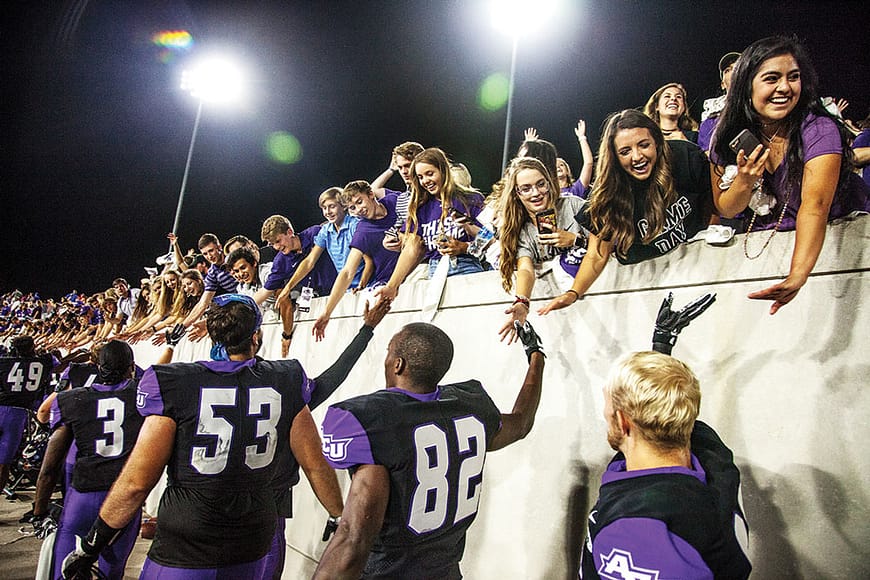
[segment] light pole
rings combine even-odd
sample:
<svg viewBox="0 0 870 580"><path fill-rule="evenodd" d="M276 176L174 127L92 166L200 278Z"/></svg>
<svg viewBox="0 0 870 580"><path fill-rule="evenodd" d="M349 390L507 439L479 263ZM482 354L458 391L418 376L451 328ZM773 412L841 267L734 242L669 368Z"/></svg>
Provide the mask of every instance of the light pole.
<svg viewBox="0 0 870 580"><path fill-rule="evenodd" d="M513 102L518 46L520 37L529 35L539 29L544 22L548 20L557 7L558 0L538 0L532 3L527 0L492 0L490 5L492 20L494 27L511 36L512 40L512 48L503 150L502 165L501 171L503 175L508 161Z"/></svg>
<svg viewBox="0 0 870 580"><path fill-rule="evenodd" d="M239 99L242 93L243 81L239 68L230 61L219 58L209 58L199 62L195 67L182 72L181 88L197 99L197 110L187 156L171 233L177 234L195 144L203 109L205 102L214 103L225 103L234 101ZM173 256L173 247L170 243L169 253L157 259L159 264L171 263Z"/></svg>

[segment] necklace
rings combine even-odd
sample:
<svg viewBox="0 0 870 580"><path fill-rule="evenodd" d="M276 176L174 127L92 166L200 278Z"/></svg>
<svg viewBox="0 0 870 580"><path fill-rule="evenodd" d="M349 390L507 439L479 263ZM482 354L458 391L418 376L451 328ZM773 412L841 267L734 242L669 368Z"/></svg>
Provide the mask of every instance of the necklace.
<svg viewBox="0 0 870 580"><path fill-rule="evenodd" d="M753 256L750 256L748 250L748 241L757 216L758 215L753 209L753 214L750 221L744 240L743 248L745 257L750 260L756 259L761 256L771 241L773 237L777 232L784 218L789 201L790 201L791 189L789 189L789 192L781 211L780 215L775 226L772 230L758 253Z"/></svg>
<svg viewBox="0 0 870 580"><path fill-rule="evenodd" d="M762 125L761 135L768 143L772 143L773 140L776 139L782 127L782 125L778 126L777 128L773 135L769 137L765 134L763 128L766 125Z"/></svg>

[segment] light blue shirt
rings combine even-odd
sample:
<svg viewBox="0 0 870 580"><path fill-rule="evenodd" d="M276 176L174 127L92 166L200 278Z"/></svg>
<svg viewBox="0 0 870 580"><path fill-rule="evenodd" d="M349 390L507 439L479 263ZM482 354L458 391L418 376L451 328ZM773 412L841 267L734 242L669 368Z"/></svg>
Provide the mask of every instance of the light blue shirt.
<svg viewBox="0 0 870 580"><path fill-rule="evenodd" d="M346 262L351 249L351 242L359 222L359 218L347 214L338 230L330 223L324 224L314 238L314 244L326 250L332 260L337 272L342 270ZM364 263L359 266L351 283L351 287L358 286L364 267Z"/></svg>

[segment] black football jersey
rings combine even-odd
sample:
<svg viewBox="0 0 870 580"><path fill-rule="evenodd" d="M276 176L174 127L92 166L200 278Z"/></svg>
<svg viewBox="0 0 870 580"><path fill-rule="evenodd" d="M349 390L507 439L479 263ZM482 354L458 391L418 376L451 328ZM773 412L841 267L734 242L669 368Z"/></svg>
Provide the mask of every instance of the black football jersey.
<svg viewBox="0 0 870 580"><path fill-rule="evenodd" d="M71 428L75 439L77 451L72 480L73 487L80 492L102 491L108 490L116 479L134 446L143 421L136 408L136 381L132 380L118 385L109 386L97 384L58 393L57 404L62 422Z"/></svg>
<svg viewBox="0 0 870 580"><path fill-rule="evenodd" d="M148 557L164 565L186 568L210 568L253 561L265 555L270 546L277 518L276 487L291 484L293 462L285 459L290 455L289 432L293 420L306 404L310 383L297 360L267 361L253 359L243 362L221 361L156 365L147 371L140 382L138 406L143 415L164 415L176 422L175 444L168 466L169 485L161 501L159 528Z"/></svg>
<svg viewBox="0 0 870 580"><path fill-rule="evenodd" d="M441 387L427 396L392 389L358 397L331 406L324 421L324 453L333 466L354 468L362 464L384 465L390 472L390 496L383 526L366 565L364 577L414 578L457 577L464 548L466 531L475 518L480 497L486 448L500 426L500 413L479 382L470 381Z"/></svg>
<svg viewBox="0 0 870 580"><path fill-rule="evenodd" d="M27 408L32 408L36 401L40 401L44 398L51 380L51 375L53 367L53 357L47 354L35 357L18 357L0 358L0 406L9 406Z"/></svg>

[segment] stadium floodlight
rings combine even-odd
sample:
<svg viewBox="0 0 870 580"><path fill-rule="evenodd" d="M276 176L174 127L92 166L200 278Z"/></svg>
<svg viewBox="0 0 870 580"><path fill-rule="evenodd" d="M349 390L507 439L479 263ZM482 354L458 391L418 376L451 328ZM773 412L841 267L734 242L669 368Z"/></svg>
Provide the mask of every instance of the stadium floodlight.
<svg viewBox="0 0 870 580"><path fill-rule="evenodd" d="M204 103L214 103L223 104L241 100L245 84L241 69L230 60L217 57L208 57L197 62L195 66L182 72L181 88L197 99L198 104L175 214L171 233L177 234L195 142L197 136ZM156 261L160 264L172 263L173 258L173 249L171 245L168 254L158 257Z"/></svg>
<svg viewBox="0 0 870 580"><path fill-rule="evenodd" d="M515 78L518 43L520 38L541 31L545 23L549 21L558 9L559 0L536 0L532 2L525 0L491 0L490 9L493 27L511 36L512 40L512 51L509 81L502 165L502 175L507 165Z"/></svg>

